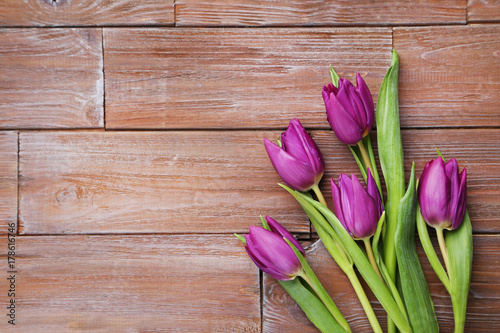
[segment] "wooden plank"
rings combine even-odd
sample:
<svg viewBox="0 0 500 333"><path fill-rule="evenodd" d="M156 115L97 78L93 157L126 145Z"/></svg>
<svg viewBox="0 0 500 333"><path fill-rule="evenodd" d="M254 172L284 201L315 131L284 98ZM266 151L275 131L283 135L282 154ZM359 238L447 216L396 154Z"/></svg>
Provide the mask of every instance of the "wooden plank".
<svg viewBox="0 0 500 333"><path fill-rule="evenodd" d="M493 129L438 129L416 130L402 130L406 179L410 178L411 162L415 162L416 177L420 176L427 162L437 157L436 148L440 150L446 159L456 158L459 164L460 170L467 167L467 205L473 225L473 231L477 233L499 233L500 213L500 162L498 158L500 151L498 144L500 140L500 131ZM337 139L327 132L320 131L315 133L315 138L319 142L320 148L329 159L332 155L341 159L339 165L332 166L327 159L327 172L324 179L332 177L337 181L339 174L344 173L348 174L355 173L361 180L361 175L355 163L351 162L352 156L346 146L338 145ZM330 185L328 181L322 180L322 190L328 203L331 201ZM372 133L372 142L376 142L376 133ZM378 154L374 143L375 157ZM481 138L481 142L478 146L478 138ZM380 165L378 169L382 177Z"/></svg>
<svg viewBox="0 0 500 333"><path fill-rule="evenodd" d="M497 0L468 0L467 13L467 22L500 22L500 2Z"/></svg>
<svg viewBox="0 0 500 333"><path fill-rule="evenodd" d="M498 332L500 328L499 306L500 292L500 263L497 257L500 250L500 235L479 235L474 237L474 255L472 279L467 311L466 332ZM347 278L330 257L321 242L316 242L307 251L307 259L327 291L332 296L338 307L350 324L352 332L372 332L370 325ZM300 309L274 279L264 274L263 332L317 332L311 324ZM453 315L450 298L429 265L426 257L417 241L420 257L433 300L441 332L453 332ZM385 313L375 297L369 291L369 297L379 320L385 332L386 322Z"/></svg>
<svg viewBox="0 0 500 333"><path fill-rule="evenodd" d="M472 25L471 26L394 28L394 48L399 51L401 62L399 94L403 126L424 126L428 127L455 126L463 127L486 126L500 126L500 120L498 92L500 88L500 63L498 55L498 46L500 42L500 25Z"/></svg>
<svg viewBox="0 0 500 333"><path fill-rule="evenodd" d="M329 64L334 64L340 75L354 80L356 71L360 71L375 95L390 63L392 43L390 29L385 28L311 29L290 29L275 28L265 29L105 29L106 128L139 128L143 129L164 128L282 128L285 122L294 117L299 117L305 125L328 128L321 93L322 86L330 81Z"/></svg>
<svg viewBox="0 0 500 333"><path fill-rule="evenodd" d="M309 222L304 218L297 218L300 213L292 197L286 196L283 190L275 184L281 181L269 162L261 137L276 137L277 132L61 132L26 133L21 134L20 174L20 221L22 233L149 233L153 232L194 233L247 232L249 226L260 223L259 214L271 215L295 232L309 233Z"/></svg>
<svg viewBox="0 0 500 333"><path fill-rule="evenodd" d="M17 229L17 203L18 181L17 175L18 173L18 132L0 132L0 219L2 227L0 229L0 235L8 233L9 224L13 223L16 225L14 229Z"/></svg>
<svg viewBox="0 0 500 333"><path fill-rule="evenodd" d="M16 326L8 325L4 309L4 317L0 324L2 332L37 332L42 333L65 332L188 332L261 332L259 271L248 257L240 241L232 235L219 236L215 235L121 236L59 236L17 237L16 307ZM2 306L8 304L8 281L4 270L0 284ZM2 248L7 248L3 236L0 240Z"/></svg>
<svg viewBox="0 0 500 333"><path fill-rule="evenodd" d="M261 137L274 139L280 131L187 131L178 132L23 132L20 136L20 231L25 234L98 233L143 233L160 232L219 233L246 232L248 227L259 223L258 214L271 215L295 233L309 233L309 224L302 211L291 197L275 184L281 181L269 162ZM404 130L403 135L407 176L411 161L415 161L418 177L427 162L437 156L434 149L438 146L446 158L456 157L461 168L468 168L468 205L475 232L500 232L500 203L499 148L500 132L493 129L460 130L456 129L436 129L432 130ZM337 179L340 173L359 173L350 151L335 138L331 131L314 131L313 134L326 159L327 170L322 185L326 198L330 203L329 177ZM481 149L477 149L477 138L481 138Z"/></svg>
<svg viewBox="0 0 500 333"><path fill-rule="evenodd" d="M174 0L145 0L141 1L125 0L101 0L97 1L87 0L78 1L58 0L3 0L0 15L0 26L91 26L102 25L106 26L113 25L169 25L174 23Z"/></svg>
<svg viewBox="0 0 500 333"><path fill-rule="evenodd" d="M90 128L103 127L103 83L102 60L102 29L1 29L0 34L0 111L0 128Z"/></svg>
<svg viewBox="0 0 500 333"><path fill-rule="evenodd" d="M263 0L250 2L241 0L215 0L176 0L177 25L229 26L289 25L296 26L327 25L364 25L368 24L377 25L422 24L465 23L466 0L449 0L441 1L437 0L411 1L398 0L384 1L327 1L323 0L307 1L293 0L281 1Z"/></svg>

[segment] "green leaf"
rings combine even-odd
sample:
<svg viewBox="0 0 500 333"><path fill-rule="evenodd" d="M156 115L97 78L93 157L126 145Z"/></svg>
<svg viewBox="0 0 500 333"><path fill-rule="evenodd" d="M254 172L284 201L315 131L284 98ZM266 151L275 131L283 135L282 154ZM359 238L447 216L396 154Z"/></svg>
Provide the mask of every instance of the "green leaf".
<svg viewBox="0 0 500 333"><path fill-rule="evenodd" d="M261 215L260 214L260 219L262 224L264 228L265 229L271 231L271 229L268 224L265 218Z"/></svg>
<svg viewBox="0 0 500 333"><path fill-rule="evenodd" d="M394 245L394 237L397 225L398 205L405 192L405 185L403 151L401 140L398 97L398 80L399 62L397 53L394 49L391 65L382 83L377 104L376 120L377 126L377 138L379 159L387 188L387 200L385 205L385 209L387 214L386 221L386 230L384 240L384 261L391 277L395 282L396 270L396 257Z"/></svg>
<svg viewBox="0 0 500 333"><path fill-rule="evenodd" d="M352 261L342 243L339 237L327 220L308 202L299 202L311 221L316 230L324 230L332 238L335 243L335 247L329 245L331 244L325 237L324 243L327 248L332 255L332 256L339 265L344 264L340 261L344 258L349 262L348 264L352 266ZM292 194L296 191L283 184L278 184ZM314 201L312 197L303 192L298 192L302 195ZM345 256L341 255L345 252ZM337 244L338 246L340 249L337 248Z"/></svg>
<svg viewBox="0 0 500 333"><path fill-rule="evenodd" d="M386 215L384 210L377 224L377 228L372 241L372 246L375 258L381 258L381 256L379 252L379 241L383 228L385 220Z"/></svg>
<svg viewBox="0 0 500 333"><path fill-rule="evenodd" d="M382 200L383 196L381 188L380 179L373 151L373 147L372 147L370 135L366 135L363 139L362 142L367 151L368 156L373 169L374 179L376 183L380 193ZM367 179L367 167L366 165L359 147L357 146L348 146L354 158L363 177L366 183Z"/></svg>
<svg viewBox="0 0 500 333"><path fill-rule="evenodd" d="M376 163L372 145L370 136L368 133L363 139L364 146L368 148L367 149L370 160L370 162L373 168L374 179L380 192L381 198L383 201L383 195L381 186L380 179Z"/></svg>
<svg viewBox="0 0 500 333"><path fill-rule="evenodd" d="M301 205L305 202L309 202L313 206L326 217L338 235L344 247L350 255L358 270L384 308L402 332L413 332L405 314L401 312L391 293L387 287L380 279L374 270L365 254L356 243L342 225L335 215L326 207L320 203L313 200L305 196L301 193L290 189L289 192L298 200Z"/></svg>
<svg viewBox="0 0 500 333"><path fill-rule="evenodd" d="M438 148L435 148L437 153L439 157L441 157L444 162L446 163L446 161L442 154L439 150Z"/></svg>
<svg viewBox="0 0 500 333"><path fill-rule="evenodd" d="M331 64L330 66L330 71L332 82L333 85L338 88L339 77L333 68Z"/></svg>
<svg viewBox="0 0 500 333"><path fill-rule="evenodd" d="M310 266L306 260L301 252L287 239L283 238L289 245L292 249L299 260L306 275L301 275L304 279L310 286L314 290L316 294L332 315L344 330L344 331L351 332L349 325L331 298L326 291Z"/></svg>
<svg viewBox="0 0 500 333"><path fill-rule="evenodd" d="M464 332L468 294L469 293L472 265L473 248L472 241L472 231L470 219L468 212L466 211L463 223L458 229L451 231L446 231L445 240L448 251L449 265L450 272L449 273L451 290L451 294L454 316L455 326L454 333Z"/></svg>
<svg viewBox="0 0 500 333"><path fill-rule="evenodd" d="M416 216L418 233L419 237L421 243L425 253L434 271L445 287L451 296L450 281L446 272L443 267L436 253L433 245L429 236L426 222L425 222L421 213L419 204L417 202Z"/></svg>
<svg viewBox="0 0 500 333"><path fill-rule="evenodd" d="M362 158L360 150L357 146L350 146L351 145L348 146L351 151L354 158L363 177L366 183L367 178L367 174L365 165Z"/></svg>
<svg viewBox="0 0 500 333"><path fill-rule="evenodd" d="M298 277L289 281L278 281L285 290L299 306L304 312L311 322L323 333L338 332L346 332L338 323L318 297L305 286L302 284L302 280Z"/></svg>
<svg viewBox="0 0 500 333"><path fill-rule="evenodd" d="M381 327L370 303L354 269L352 260L350 256L343 247L337 235L329 223L310 203L304 202L302 206L311 221L325 247L335 261L349 279L368 318L374 332L377 333L382 333ZM331 236L332 232L336 237L337 241ZM289 191L293 191L290 189L283 185L283 187ZM307 196L307 192L302 194ZM325 230L326 227L328 231Z"/></svg>
<svg viewBox="0 0 500 333"><path fill-rule="evenodd" d="M399 272L399 276L401 280L401 286L407 311L412 327L415 332L424 332L428 333L439 332L438 324L428 286L416 252L415 237L415 209L416 205L415 184L415 165L413 162L407 191L405 195L401 200L399 204L398 223L395 235L395 246L398 263Z"/></svg>
<svg viewBox="0 0 500 333"><path fill-rule="evenodd" d="M246 245L246 239L242 236L238 234L234 233L235 236Z"/></svg>

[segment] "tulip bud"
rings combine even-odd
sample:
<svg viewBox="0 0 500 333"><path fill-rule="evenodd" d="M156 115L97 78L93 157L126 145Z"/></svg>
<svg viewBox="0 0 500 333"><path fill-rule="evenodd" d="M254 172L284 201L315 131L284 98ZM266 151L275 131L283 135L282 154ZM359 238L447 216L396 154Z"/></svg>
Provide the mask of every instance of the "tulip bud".
<svg viewBox="0 0 500 333"><path fill-rule="evenodd" d="M249 234L244 236L246 241L245 249L250 257L254 262L262 271L267 273L278 280L284 281L291 280L303 274L303 269L299 260L293 250L284 239L285 238L291 242L300 251L305 254L303 247L298 242L284 227L270 217L266 216L266 220L271 230L267 230L261 227L251 226Z"/></svg>
<svg viewBox="0 0 500 333"><path fill-rule="evenodd" d="M429 225L435 228L445 228L451 230L457 229L462 223L464 218L466 207L466 169L459 173L458 163L454 158L445 163L441 157L427 163L423 171L419 181L418 192L418 197L422 216Z"/></svg>
<svg viewBox="0 0 500 333"><path fill-rule="evenodd" d="M365 190L360 182L353 173L351 180L346 174L339 175L338 187L332 179L331 180L333 201L335 214L345 228L354 239L365 239L372 236L375 232L377 228L377 224L383 212L383 207L378 188L370 172L367 172L367 189Z"/></svg>
<svg viewBox="0 0 500 333"><path fill-rule="evenodd" d="M281 146L276 145L264 137L266 150L275 169L287 185L298 191L307 191L318 184L324 174L325 166L322 154L314 141L302 126L298 119L293 119L290 123L288 128L285 132L281 134Z"/></svg>
<svg viewBox="0 0 500 333"><path fill-rule="evenodd" d="M340 78L338 82L338 88L331 84L327 86L323 86L323 91L322 93L326 109L327 119L339 140L345 144L350 145L355 145L367 135L373 126L375 115L373 99L370 92L361 75L357 72L356 79L356 88L346 79Z"/></svg>

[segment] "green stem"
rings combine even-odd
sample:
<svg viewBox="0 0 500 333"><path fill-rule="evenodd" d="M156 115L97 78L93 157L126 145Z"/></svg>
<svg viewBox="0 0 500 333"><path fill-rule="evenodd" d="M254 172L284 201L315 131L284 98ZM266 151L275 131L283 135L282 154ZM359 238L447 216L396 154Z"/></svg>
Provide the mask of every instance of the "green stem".
<svg viewBox="0 0 500 333"><path fill-rule="evenodd" d="M450 295L452 294L452 292L450 284L450 280L437 255L432 244L427 228L427 225L423 218L421 214L420 207L417 202L416 214L417 226L419 238L426 255L434 271L443 284Z"/></svg>
<svg viewBox="0 0 500 333"><path fill-rule="evenodd" d="M324 305L333 317L342 328L346 331L350 333L351 331L349 325L337 307L332 299L324 288L312 269L306 260L303 255L288 239L284 238L284 239L292 249L301 263L304 272L300 275L304 280L314 291Z"/></svg>
<svg viewBox="0 0 500 333"><path fill-rule="evenodd" d="M314 216L311 215L311 219L325 247L339 266L349 279L368 318L374 332L379 333L383 333L377 318L362 286L355 272L351 259L346 254L338 242L335 241L317 222Z"/></svg>
<svg viewBox="0 0 500 333"><path fill-rule="evenodd" d="M373 253L371 244L369 238L366 238L362 240L364 242L368 258L372 267L373 267L375 271L381 280L384 281L380 272Z"/></svg>
<svg viewBox="0 0 500 333"><path fill-rule="evenodd" d="M344 272L349 279L357 295L360 302L371 325L374 333L383 333L382 329L374 312L369 300L367 297L365 292L353 268L348 270L344 270Z"/></svg>
<svg viewBox="0 0 500 333"><path fill-rule="evenodd" d="M350 328L336 306L321 285L317 286L316 284L312 282L308 275L305 273L300 276L306 281L306 282L314 291L331 314L336 320L347 332L351 332Z"/></svg>
<svg viewBox="0 0 500 333"><path fill-rule="evenodd" d="M436 228L435 227L439 245L443 258L443 260L445 263L446 270L449 276L450 271L449 266L448 252L444 238L443 229L444 228Z"/></svg>
<svg viewBox="0 0 500 333"><path fill-rule="evenodd" d="M366 167L369 168L372 175L375 180L374 170L369 157L362 140L358 142L357 145L359 148L364 162Z"/></svg>
<svg viewBox="0 0 500 333"><path fill-rule="evenodd" d="M311 188L313 190L317 197L319 202L328 207L328 206L324 197L318 185L317 184Z"/></svg>

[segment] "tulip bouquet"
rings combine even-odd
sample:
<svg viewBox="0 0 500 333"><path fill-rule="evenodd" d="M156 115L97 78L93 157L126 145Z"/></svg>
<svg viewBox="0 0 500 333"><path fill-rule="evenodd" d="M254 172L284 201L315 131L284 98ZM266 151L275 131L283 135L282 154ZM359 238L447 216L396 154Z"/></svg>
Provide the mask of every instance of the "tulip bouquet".
<svg viewBox="0 0 500 333"><path fill-rule="evenodd" d="M441 154L426 165L419 179L415 177L415 165L412 165L409 181L405 183L398 103L398 75L399 65L397 53L393 51L392 63L381 85L376 114L370 91L361 76L357 74L355 87L346 79L340 78L330 66L332 83L324 86L322 92L328 120L337 138L349 147L359 167L363 180L341 173L337 182L331 179L332 211L318 187L325 170L324 159L317 145L298 120L294 118L275 144L264 138L265 147L272 164L284 182L281 186L295 198L304 210L329 253L349 279L365 312L374 332L383 332L362 286L357 273L363 278L387 313L387 332L438 332L439 328L428 286L416 252L415 235L416 228L425 253L432 267L451 297L455 324L455 332L463 332L464 328L472 262L472 235L470 219L466 210L466 170L459 172L458 162L452 158L447 163ZM263 227L251 227L248 235L236 235L242 241L249 256L260 269L276 279L301 308L314 325L322 332L350 332L349 325L321 284L306 260L304 248L284 227L270 217L261 218ZM369 134L376 119L378 155L386 191L384 195ZM435 251L426 225L435 229L441 255L441 260Z"/></svg>

